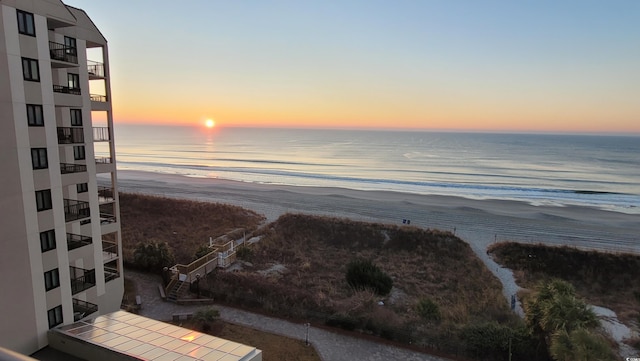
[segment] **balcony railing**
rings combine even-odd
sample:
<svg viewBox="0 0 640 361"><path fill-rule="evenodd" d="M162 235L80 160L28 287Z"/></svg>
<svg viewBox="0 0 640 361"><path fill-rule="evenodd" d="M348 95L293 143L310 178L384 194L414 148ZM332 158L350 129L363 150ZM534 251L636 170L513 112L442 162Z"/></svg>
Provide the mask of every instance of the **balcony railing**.
<svg viewBox="0 0 640 361"><path fill-rule="evenodd" d="M118 278L120 277L120 275L119 270L106 267L104 268L105 282L105 283Z"/></svg>
<svg viewBox="0 0 640 361"><path fill-rule="evenodd" d="M57 131L58 141L59 144L73 144L84 143L84 135L83 128L73 127L57 127Z"/></svg>
<svg viewBox="0 0 640 361"><path fill-rule="evenodd" d="M108 242L103 240L102 243L103 257L103 261L107 262L112 260L118 257L118 247L117 243Z"/></svg>
<svg viewBox="0 0 640 361"><path fill-rule="evenodd" d="M88 71L89 76L96 77L104 78L105 76L104 68L104 64L99 62L91 61L87 61L87 65Z"/></svg>
<svg viewBox="0 0 640 361"><path fill-rule="evenodd" d="M68 251L88 245L92 244L92 238L86 236L68 233L67 232L66 238L67 236L67 241Z"/></svg>
<svg viewBox="0 0 640 361"><path fill-rule="evenodd" d="M80 164L79 164L60 163L61 173L62 174L77 173L84 172L88 171L86 165Z"/></svg>
<svg viewBox="0 0 640 361"><path fill-rule="evenodd" d="M98 305L85 301L80 300L73 298L72 300L73 304L74 322L79 320L89 315L98 311Z"/></svg>
<svg viewBox="0 0 640 361"><path fill-rule="evenodd" d="M107 96L105 95L94 94L90 94L90 100L96 102L107 102Z"/></svg>
<svg viewBox="0 0 640 361"><path fill-rule="evenodd" d="M50 41L49 44L50 52L50 56L52 60L57 60L66 62L76 64L78 63L77 52L77 48L67 46L63 44Z"/></svg>
<svg viewBox="0 0 640 361"><path fill-rule="evenodd" d="M99 202L103 203L112 202L114 201L114 192L112 188L102 186L98 186L98 194Z"/></svg>
<svg viewBox="0 0 640 361"><path fill-rule="evenodd" d="M53 91L56 92L60 93L77 95L81 95L81 91L80 88L72 88L67 86L57 85L53 85Z"/></svg>
<svg viewBox="0 0 640 361"><path fill-rule="evenodd" d="M81 219L90 217L90 204L87 202L68 199L64 199L64 205L65 221L68 222Z"/></svg>
<svg viewBox="0 0 640 361"><path fill-rule="evenodd" d="M112 162L112 158L110 157L96 157L95 160L97 164L111 164Z"/></svg>
<svg viewBox="0 0 640 361"><path fill-rule="evenodd" d="M94 142L103 141L109 141L111 138L110 129L107 127L93 127L93 138Z"/></svg>
<svg viewBox="0 0 640 361"><path fill-rule="evenodd" d="M92 287L96 285L95 269L89 270L70 266L71 284L72 294L76 294Z"/></svg>

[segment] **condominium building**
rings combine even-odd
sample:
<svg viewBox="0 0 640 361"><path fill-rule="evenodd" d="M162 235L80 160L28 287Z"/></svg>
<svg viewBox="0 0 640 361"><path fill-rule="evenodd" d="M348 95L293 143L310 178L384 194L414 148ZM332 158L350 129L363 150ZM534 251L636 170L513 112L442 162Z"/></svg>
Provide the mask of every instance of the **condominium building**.
<svg viewBox="0 0 640 361"><path fill-rule="evenodd" d="M0 0L0 266L4 287L0 295L0 346L29 355L47 345L47 332L52 328L116 311L120 308L123 292L121 241L107 41L84 11L64 4L58 0Z"/></svg>

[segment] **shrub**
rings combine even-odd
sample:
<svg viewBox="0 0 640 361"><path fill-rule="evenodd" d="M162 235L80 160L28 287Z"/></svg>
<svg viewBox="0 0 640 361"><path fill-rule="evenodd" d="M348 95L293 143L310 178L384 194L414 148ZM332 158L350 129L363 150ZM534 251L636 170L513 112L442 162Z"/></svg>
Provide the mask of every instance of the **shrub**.
<svg viewBox="0 0 640 361"><path fill-rule="evenodd" d="M416 311L424 320L429 321L439 321L441 318L439 307L435 302L428 298L422 298L416 306Z"/></svg>
<svg viewBox="0 0 640 361"><path fill-rule="evenodd" d="M134 253L134 265L139 268L148 271L161 272L163 267L169 267L174 265L174 260L173 253L167 244L168 243L146 242L141 242L136 245Z"/></svg>
<svg viewBox="0 0 640 361"><path fill-rule="evenodd" d="M236 253L237 254L237 258L245 261L249 261L252 258L253 254L253 250L250 248L245 246L238 249Z"/></svg>
<svg viewBox="0 0 640 361"><path fill-rule="evenodd" d="M389 293L393 286L393 280L370 260L354 260L348 263L346 277L347 283L352 287L356 289L372 289L377 295L385 295Z"/></svg>

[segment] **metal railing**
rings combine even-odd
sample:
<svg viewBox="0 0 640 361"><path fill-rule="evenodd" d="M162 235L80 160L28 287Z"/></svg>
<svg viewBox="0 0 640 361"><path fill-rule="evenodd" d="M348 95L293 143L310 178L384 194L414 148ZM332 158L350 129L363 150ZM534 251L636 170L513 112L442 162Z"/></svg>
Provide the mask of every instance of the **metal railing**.
<svg viewBox="0 0 640 361"><path fill-rule="evenodd" d="M90 100L96 102L107 102L107 96L105 95L94 94L90 94Z"/></svg>
<svg viewBox="0 0 640 361"><path fill-rule="evenodd" d="M96 285L95 270L96 269L88 270L71 266L70 267L71 280L70 278L72 294L76 294L92 287Z"/></svg>
<svg viewBox="0 0 640 361"><path fill-rule="evenodd" d="M93 138L94 142L101 141L107 141L111 140L111 133L109 128L107 127L93 127Z"/></svg>
<svg viewBox="0 0 640 361"><path fill-rule="evenodd" d="M49 41L50 56L52 60L57 60L75 64L79 63L78 62L77 53L77 49L73 47L70 47L60 43Z"/></svg>
<svg viewBox="0 0 640 361"><path fill-rule="evenodd" d="M68 222L81 219L90 217L90 204L87 202L69 199L63 199L64 205L65 221Z"/></svg>
<svg viewBox="0 0 640 361"><path fill-rule="evenodd" d="M87 236L80 235L68 233L66 235L67 239L67 243L68 251L88 245L92 244L92 238Z"/></svg>
<svg viewBox="0 0 640 361"><path fill-rule="evenodd" d="M73 127L57 127L57 135L59 144L73 144L84 143L84 135L83 128Z"/></svg>
<svg viewBox="0 0 640 361"><path fill-rule="evenodd" d="M81 172L85 172L88 170L87 169L86 165L80 164L79 164L60 163L61 174L77 173Z"/></svg>
<svg viewBox="0 0 640 361"><path fill-rule="evenodd" d="M118 257L118 247L117 243L108 242L103 240L102 243L103 257L103 261L109 261L114 259Z"/></svg>
<svg viewBox="0 0 640 361"><path fill-rule="evenodd" d="M96 163L99 164L111 164L112 162L112 158L110 157L96 157L95 160Z"/></svg>
<svg viewBox="0 0 640 361"><path fill-rule="evenodd" d="M104 269L105 283L118 278L120 277L120 275L119 270L106 267Z"/></svg>
<svg viewBox="0 0 640 361"><path fill-rule="evenodd" d="M113 188L101 186L98 186L98 198L100 202L104 202L104 203L108 202L112 202L115 200L114 196L114 192Z"/></svg>
<svg viewBox="0 0 640 361"><path fill-rule="evenodd" d="M88 73L90 76L101 77L105 77L104 66L104 64L100 62L92 61L88 60L87 63Z"/></svg>
<svg viewBox="0 0 640 361"><path fill-rule="evenodd" d="M104 225L105 224L109 224L117 222L115 215L104 213L100 213L100 223Z"/></svg>
<svg viewBox="0 0 640 361"><path fill-rule="evenodd" d="M74 322L79 320L89 315L98 311L98 305L85 301L72 298L73 306L74 318Z"/></svg>
<svg viewBox="0 0 640 361"><path fill-rule="evenodd" d="M53 85L53 91L56 92L60 93L77 95L81 95L81 89L79 88L72 88L67 86L57 85Z"/></svg>

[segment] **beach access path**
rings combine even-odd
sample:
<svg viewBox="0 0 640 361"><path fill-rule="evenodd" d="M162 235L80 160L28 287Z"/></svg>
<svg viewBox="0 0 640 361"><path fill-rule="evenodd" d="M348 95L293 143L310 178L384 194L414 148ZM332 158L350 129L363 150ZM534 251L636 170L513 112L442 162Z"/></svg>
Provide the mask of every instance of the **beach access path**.
<svg viewBox="0 0 640 361"><path fill-rule="evenodd" d="M287 213L298 213L347 218L358 221L375 222L403 225L403 220L408 220L412 226L452 231L467 243L488 268L503 284L503 293L508 303L519 290L511 270L500 266L486 252L491 243L503 241L512 241L553 245L564 245L610 252L626 252L640 254L640 225L638 214L627 214L586 207L545 204L530 205L524 202L491 199L481 200L447 196L411 194L381 191L365 191L326 187L298 187L281 185L249 183L209 178L201 178L127 170L118 172L119 191L235 205L263 214L269 222L275 221L280 215ZM519 300L516 305L516 312L523 315Z"/></svg>
<svg viewBox="0 0 640 361"><path fill-rule="evenodd" d="M309 340L320 356L325 361L350 361L354 360L371 361L389 361L393 360L412 361L445 361L449 359L434 356L382 343L375 342L328 331L313 326L309 327ZM173 314L196 312L201 309L212 306L193 305L180 305L162 300L159 293L158 286L163 282L160 276L126 269L124 273L125 277L132 280L136 286L136 293L141 296L142 304L139 314L146 317L162 321L171 321ZM295 323L279 319L219 305L212 305L219 310L221 319L228 322L304 341L306 336L306 325L299 323Z"/></svg>

